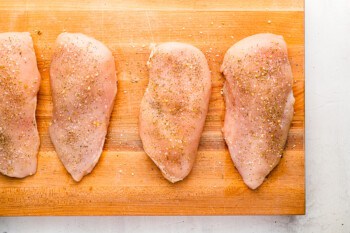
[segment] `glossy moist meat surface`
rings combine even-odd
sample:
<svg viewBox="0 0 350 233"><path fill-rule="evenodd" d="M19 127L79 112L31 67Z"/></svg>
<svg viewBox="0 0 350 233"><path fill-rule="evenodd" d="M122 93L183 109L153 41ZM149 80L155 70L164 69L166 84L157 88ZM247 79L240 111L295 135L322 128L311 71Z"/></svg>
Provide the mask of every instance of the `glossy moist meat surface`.
<svg viewBox="0 0 350 233"><path fill-rule="evenodd" d="M75 181L80 181L84 175L90 173L97 163L102 152L110 117L113 107L114 99L117 92L117 83L114 59L109 49L100 42L92 38L79 33L63 33L58 36L50 70L51 89L53 101L53 120L49 130L52 142L60 159Z"/></svg>
<svg viewBox="0 0 350 233"><path fill-rule="evenodd" d="M293 116L293 109L294 99L292 90L293 78L290 64L288 60L287 46L282 36L271 34L258 34L246 38L233 45L226 53L221 69L226 78L224 86L224 91L226 107L226 112L223 133L233 161L244 181L251 189L255 189L261 185L266 177L274 167L278 164L283 153L288 133Z"/></svg>
<svg viewBox="0 0 350 233"><path fill-rule="evenodd" d="M148 62L149 72L149 83L141 104L139 124L140 135L143 143L144 150L160 169L166 179L173 183L182 180L190 173L196 158L199 143L205 120L208 109L209 100L211 92L211 84L210 73L206 59L202 52L198 49L190 45L181 43L170 42L161 44L153 48Z"/></svg>
<svg viewBox="0 0 350 233"><path fill-rule="evenodd" d="M8 33L0 33L0 130L0 172L5 175L12 177L22 178L35 173L37 166L37 157L40 141L35 116L37 101L37 95L40 84L40 76L37 65L32 38L28 32L21 33L13 32Z"/></svg>

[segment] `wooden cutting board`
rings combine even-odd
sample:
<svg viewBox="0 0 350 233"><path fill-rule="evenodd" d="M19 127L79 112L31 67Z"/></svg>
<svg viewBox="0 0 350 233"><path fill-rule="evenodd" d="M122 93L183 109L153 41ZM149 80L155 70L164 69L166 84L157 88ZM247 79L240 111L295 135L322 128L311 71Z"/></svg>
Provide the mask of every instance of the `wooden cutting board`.
<svg viewBox="0 0 350 233"><path fill-rule="evenodd" d="M0 31L30 31L33 38L42 80L37 111L38 126L41 139L37 174L25 179L16 179L0 176L0 216L36 215L194 215L265 214L305 214L304 131L304 11L303 0L245 0L197 1L193 0L167 1L158 0L148 1L135 0L129 1L108 1L92 0L79 2L71 0L40 0L22 1L2 0L0 4ZM224 116L224 102L221 93L224 79L219 70L226 50L240 39L260 32L270 32L283 35L289 46L289 57L294 75L295 113L286 148L285 154L277 168L270 174L267 180L258 190L252 191L246 187L231 160L221 132ZM105 43L112 51L116 61L118 72L118 93L103 153L95 169L79 183L74 182L58 159L48 134L48 127L51 121L52 109L49 81L49 69L55 38L63 31L85 33ZM160 172L144 152L138 133L139 105L148 81L146 64L149 54L148 44L168 41L179 41L189 43L201 49L206 55L212 74L213 87L209 110L195 165L188 178L176 184L171 184L164 179Z"/></svg>

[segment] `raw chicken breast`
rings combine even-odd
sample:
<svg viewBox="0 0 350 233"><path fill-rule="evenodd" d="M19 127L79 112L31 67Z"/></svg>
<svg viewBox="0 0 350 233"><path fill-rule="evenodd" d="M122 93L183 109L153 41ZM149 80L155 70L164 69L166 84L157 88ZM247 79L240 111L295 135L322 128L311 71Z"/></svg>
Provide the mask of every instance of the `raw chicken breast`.
<svg viewBox="0 0 350 233"><path fill-rule="evenodd" d="M149 83L144 96L142 100L139 119L140 133L144 149L149 156L155 163L159 167L165 178L174 183L183 179L190 173L196 158L198 147L206 116L211 92L211 82L210 73L206 59L202 52L198 49L190 45L180 43L171 42L164 43L153 48L148 62L149 70Z"/></svg>
<svg viewBox="0 0 350 233"><path fill-rule="evenodd" d="M32 38L28 32L18 33L14 31L9 33L0 33L0 129L0 172L5 175L12 177L22 178L34 174L37 167L37 157L40 141L35 116L37 101L37 95L40 84L40 76L37 65Z"/></svg>
<svg viewBox="0 0 350 233"><path fill-rule="evenodd" d="M285 42L282 36L271 34L258 34L246 38L238 42L229 49L226 54L221 69L226 78L224 86L224 91L226 106L226 112L223 133L233 161L247 186L254 190L261 185L266 177L279 162L284 149L288 133L293 116L293 109L294 99L292 90L293 78L290 64L288 60L287 47Z"/></svg>
<svg viewBox="0 0 350 233"><path fill-rule="evenodd" d="M51 80L51 87L53 102L53 120L49 130L52 142L60 159L67 170L72 176L75 181L80 181L84 175L90 173L98 161L103 149L109 121L117 91L117 84L115 64L113 56L109 49L100 42L92 38L79 33L63 33L58 36L50 70Z"/></svg>

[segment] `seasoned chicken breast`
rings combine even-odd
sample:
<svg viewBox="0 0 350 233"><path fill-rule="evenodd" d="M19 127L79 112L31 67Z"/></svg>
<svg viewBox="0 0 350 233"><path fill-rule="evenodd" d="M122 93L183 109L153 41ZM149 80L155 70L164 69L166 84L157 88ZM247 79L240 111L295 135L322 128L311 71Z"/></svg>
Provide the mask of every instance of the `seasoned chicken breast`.
<svg viewBox="0 0 350 233"><path fill-rule="evenodd" d="M37 65L32 38L28 32L18 33L20 32L11 32L7 33L0 33L0 129L0 172L5 175L12 177L21 178L34 174L37 167L37 157L40 141L36 123L35 114L37 103L37 95L40 84L40 76Z"/></svg>
<svg viewBox="0 0 350 233"><path fill-rule="evenodd" d="M205 120L208 109L209 100L211 92L211 82L210 73L206 59L202 52L198 49L190 45L181 43L170 42L161 44L153 48L148 62L149 72L149 83L141 103L139 122L140 135L142 140L144 149L148 155L160 169L166 179L173 183L182 180L190 173L196 158L199 143Z"/></svg>
<svg viewBox="0 0 350 233"><path fill-rule="evenodd" d="M229 49L226 54L221 69L226 78L224 86L224 91L226 106L226 112L223 133L233 161L247 186L254 190L261 185L266 177L279 162L283 152L293 115L293 109L294 99L292 90L293 78L290 64L288 60L287 46L282 36L271 34L258 34L246 38L238 42Z"/></svg>
<svg viewBox="0 0 350 233"><path fill-rule="evenodd" d="M102 152L103 148L115 97L117 92L117 84L115 64L113 56L109 49L100 42L92 38L79 33L63 33L58 36L50 70L51 82L51 87L53 102L53 117L52 124L49 129L52 142L60 159L67 170L72 176L75 181L80 181L83 176L91 172L97 163Z"/></svg>

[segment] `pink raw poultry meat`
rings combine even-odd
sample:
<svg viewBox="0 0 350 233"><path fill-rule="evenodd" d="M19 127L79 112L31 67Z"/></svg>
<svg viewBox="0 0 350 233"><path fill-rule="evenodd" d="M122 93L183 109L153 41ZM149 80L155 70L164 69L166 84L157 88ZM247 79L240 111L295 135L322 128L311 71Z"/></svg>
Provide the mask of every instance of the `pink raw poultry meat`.
<svg viewBox="0 0 350 233"><path fill-rule="evenodd" d="M190 173L196 158L199 143L207 113L211 90L211 81L209 68L204 55L200 50L190 45L181 43L170 42L161 44L155 47L152 52L148 62L149 70L149 83L141 103L140 118L139 122L140 126L140 134L143 144L144 150L160 169L164 177L173 183L182 180Z"/></svg>
<svg viewBox="0 0 350 233"><path fill-rule="evenodd" d="M22 178L35 173L37 166L37 154L39 149L40 139L38 133L35 114L37 103L37 95L40 84L40 76L37 65L32 38L28 32L19 33L14 32L0 34L0 135L0 172L5 175L12 177Z"/></svg>
<svg viewBox="0 0 350 233"><path fill-rule="evenodd" d="M279 162L283 152L293 115L293 109L294 99L292 90L293 78L290 64L288 60L287 46L282 36L278 36L273 34L258 34L246 38L233 45L226 53L221 69L226 78L224 89L226 108L225 122L223 130L225 139L229 149L233 162L243 178L244 181L250 188L255 189L261 185L266 177Z"/></svg>
<svg viewBox="0 0 350 233"><path fill-rule="evenodd" d="M80 181L84 176L92 171L99 159L103 148L115 97L117 92L117 83L114 59L109 49L100 42L92 38L79 33L63 33L58 36L56 46L51 65L51 88L53 100L53 122L49 129L52 142L60 159L75 181Z"/></svg>

